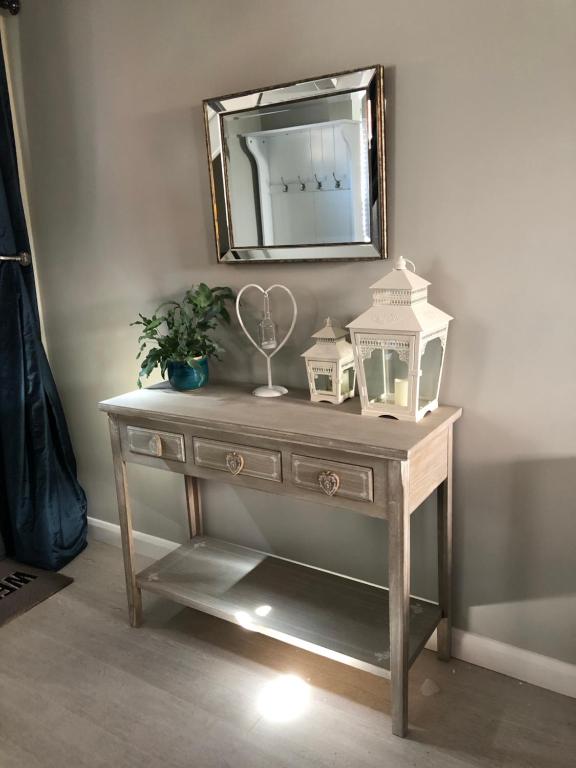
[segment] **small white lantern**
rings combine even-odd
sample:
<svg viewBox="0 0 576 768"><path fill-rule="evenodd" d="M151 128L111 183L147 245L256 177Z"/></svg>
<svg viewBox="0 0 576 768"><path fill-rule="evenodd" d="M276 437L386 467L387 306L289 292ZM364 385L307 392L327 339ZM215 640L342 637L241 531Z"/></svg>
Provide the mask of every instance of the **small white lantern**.
<svg viewBox="0 0 576 768"><path fill-rule="evenodd" d="M392 416L398 419L417 421L438 407L438 398L449 323L452 317L427 302L429 282L407 269L407 264L415 265L399 256L392 271L372 286L373 302L371 307L347 326L351 331L363 415Z"/></svg>
<svg viewBox="0 0 576 768"><path fill-rule="evenodd" d="M352 345L346 340L347 330L333 325L331 319L327 317L324 327L311 336L318 341L301 356L305 358L311 398L313 402L325 401L335 404L340 404L346 399L354 396L355 386L355 379L354 356Z"/></svg>

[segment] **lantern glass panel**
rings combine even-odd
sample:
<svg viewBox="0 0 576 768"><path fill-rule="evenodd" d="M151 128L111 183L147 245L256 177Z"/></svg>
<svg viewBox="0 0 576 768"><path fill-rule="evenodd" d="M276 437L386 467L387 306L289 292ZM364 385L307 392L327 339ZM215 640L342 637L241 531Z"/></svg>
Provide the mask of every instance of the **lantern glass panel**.
<svg viewBox="0 0 576 768"><path fill-rule="evenodd" d="M344 397L353 393L354 386L355 382L354 369L353 365L343 369L341 374L340 387L340 394Z"/></svg>
<svg viewBox="0 0 576 768"><path fill-rule="evenodd" d="M420 381L419 404L420 409L437 399L438 395L439 386L444 350L441 340L437 337L428 341L421 359L420 370Z"/></svg>
<svg viewBox="0 0 576 768"><path fill-rule="evenodd" d="M395 350L377 348L372 351L371 355L363 360L367 394L369 402L376 403L383 403L408 407L408 364L400 358L399 353Z"/></svg>
<svg viewBox="0 0 576 768"><path fill-rule="evenodd" d="M314 382L315 390L318 392L332 393L333 389L333 378L331 374L327 373L314 373Z"/></svg>

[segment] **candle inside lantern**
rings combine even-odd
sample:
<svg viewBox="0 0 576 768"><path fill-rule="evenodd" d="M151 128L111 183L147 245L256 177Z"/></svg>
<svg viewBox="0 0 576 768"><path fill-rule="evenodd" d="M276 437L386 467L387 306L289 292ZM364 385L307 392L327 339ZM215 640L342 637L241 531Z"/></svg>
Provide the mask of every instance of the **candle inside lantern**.
<svg viewBox="0 0 576 768"><path fill-rule="evenodd" d="M394 378L394 393L395 403L397 406L408 407L408 380L404 379Z"/></svg>

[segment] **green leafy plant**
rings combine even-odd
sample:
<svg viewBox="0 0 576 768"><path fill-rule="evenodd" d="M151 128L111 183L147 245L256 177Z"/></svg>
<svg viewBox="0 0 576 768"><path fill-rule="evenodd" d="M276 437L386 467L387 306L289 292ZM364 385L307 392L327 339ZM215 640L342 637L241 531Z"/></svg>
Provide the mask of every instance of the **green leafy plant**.
<svg viewBox="0 0 576 768"><path fill-rule="evenodd" d="M139 313L139 319L130 325L143 327L138 340L140 345L137 360L143 356L138 381L138 388L142 387L141 377L148 377L155 368L159 367L163 378L169 361L185 362L194 367L198 367L197 357L219 357L223 348L208 335L217 327L219 322L230 323L230 316L225 304L235 298L233 291L227 287L218 287L210 288L202 282L186 292L181 302L171 301L165 302L158 307L150 318Z"/></svg>

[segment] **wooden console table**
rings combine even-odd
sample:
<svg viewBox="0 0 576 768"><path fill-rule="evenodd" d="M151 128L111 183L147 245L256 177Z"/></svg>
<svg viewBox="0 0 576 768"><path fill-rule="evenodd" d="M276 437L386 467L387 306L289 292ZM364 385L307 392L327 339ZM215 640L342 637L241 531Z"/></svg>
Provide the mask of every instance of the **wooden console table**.
<svg viewBox="0 0 576 768"><path fill-rule="evenodd" d="M186 394L161 385L106 400L99 407L108 413L121 529L130 622L137 627L142 619L141 590L147 590L256 631L391 679L392 733L404 737L407 726L408 670L437 626L439 657L450 658L450 633L452 508L452 427L461 414L459 407L441 407L418 424L360 417L357 397L339 406L310 403L303 392L272 400L253 397L247 388L215 385ZM197 478L225 480L231 484L342 507L358 513L389 521L389 589L204 536ZM185 481L191 541L137 574L135 567L131 517L125 463L132 462L183 474ZM438 492L438 540L439 604L410 596L410 514L437 488Z"/></svg>

